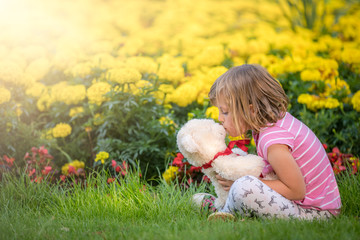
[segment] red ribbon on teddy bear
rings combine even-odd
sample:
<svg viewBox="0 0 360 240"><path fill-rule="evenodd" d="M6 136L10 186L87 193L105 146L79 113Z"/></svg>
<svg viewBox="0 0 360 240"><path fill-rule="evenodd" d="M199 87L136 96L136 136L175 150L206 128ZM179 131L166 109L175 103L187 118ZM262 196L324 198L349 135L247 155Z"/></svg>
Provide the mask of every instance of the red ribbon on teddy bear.
<svg viewBox="0 0 360 240"><path fill-rule="evenodd" d="M244 145L246 145L250 143L250 140L248 139L242 139L244 140L240 140L230 141L227 147L224 151L220 152L217 153L212 160L198 168L202 169L200 168L206 169L211 167L212 163L216 158L220 156L229 155L233 153L232 150L232 149L235 145L245 152L247 152L248 148Z"/></svg>

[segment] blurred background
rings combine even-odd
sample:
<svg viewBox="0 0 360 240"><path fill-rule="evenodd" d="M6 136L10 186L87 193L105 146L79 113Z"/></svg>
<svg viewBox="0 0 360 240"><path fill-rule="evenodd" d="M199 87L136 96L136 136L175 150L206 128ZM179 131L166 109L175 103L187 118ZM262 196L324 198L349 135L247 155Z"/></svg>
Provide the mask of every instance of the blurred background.
<svg viewBox="0 0 360 240"><path fill-rule="evenodd" d="M256 0L252 1L226 0L130 0L64 0L60 1L28 0L0 0L0 158L4 169L28 166L34 156L47 156L36 174L41 175L42 168L51 165L51 171L64 177L79 170L109 169L114 174L121 174L127 165L139 165L147 174L147 178L153 178L167 169L168 165L175 157L177 152L175 136L179 127L191 118L217 118L218 110L209 104L207 93L214 80L232 66L248 63L257 63L267 68L271 74L279 80L290 99L289 112L310 126L326 146L329 153L344 154L336 166L341 170L346 158L351 167L357 167L360 148L360 7L359 1L325 0Z"/></svg>

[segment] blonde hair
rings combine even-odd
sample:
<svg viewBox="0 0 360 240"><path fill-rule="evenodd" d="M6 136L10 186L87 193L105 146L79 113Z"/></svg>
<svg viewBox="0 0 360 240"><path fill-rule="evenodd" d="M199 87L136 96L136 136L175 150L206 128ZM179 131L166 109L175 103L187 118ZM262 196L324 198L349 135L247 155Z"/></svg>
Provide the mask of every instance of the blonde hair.
<svg viewBox="0 0 360 240"><path fill-rule="evenodd" d="M287 110L288 102L288 98L285 93L279 82L270 75L267 70L259 65L251 64L244 64L244 65L233 67L223 74L215 81L210 90L209 95L210 102L217 107L217 102L220 97L225 100L227 106L232 114L236 130L240 133L240 120L247 124L254 132L259 132L261 128L272 125L282 118L283 118Z"/></svg>

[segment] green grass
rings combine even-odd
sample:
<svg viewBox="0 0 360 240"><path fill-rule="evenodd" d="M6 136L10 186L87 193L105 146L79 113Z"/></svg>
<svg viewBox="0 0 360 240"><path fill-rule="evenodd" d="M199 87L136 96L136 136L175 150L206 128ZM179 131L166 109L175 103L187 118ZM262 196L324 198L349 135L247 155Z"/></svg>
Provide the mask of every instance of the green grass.
<svg viewBox="0 0 360 240"><path fill-rule="evenodd" d="M192 187L186 191L174 185L168 185L161 183L155 187L141 181L137 174L131 174L119 184L106 184L105 178L89 178L85 189L78 186L68 190L44 184L31 184L25 178L5 177L0 184L0 239L278 239L359 239L360 233L360 176L352 176L344 175L337 177L344 207L342 213L338 218L327 221L274 220L248 219L244 221L226 222L208 222L206 216L191 208L190 201L192 194L204 191L205 185L196 188ZM145 190L141 190L145 184Z"/></svg>

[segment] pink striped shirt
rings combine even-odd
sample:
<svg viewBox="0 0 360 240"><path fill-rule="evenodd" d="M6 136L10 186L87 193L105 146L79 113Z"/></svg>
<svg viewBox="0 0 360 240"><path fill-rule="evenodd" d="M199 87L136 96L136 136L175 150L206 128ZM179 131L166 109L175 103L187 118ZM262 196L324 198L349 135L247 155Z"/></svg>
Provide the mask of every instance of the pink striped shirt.
<svg viewBox="0 0 360 240"><path fill-rule="evenodd" d="M265 164L262 174L265 176L273 170L267 159L267 153L268 147L274 144L283 144L288 146L303 175L306 186L306 192L304 200L294 201L304 208L310 208L322 210L327 210L336 215L340 212L341 202L339 191L332 167L325 150L316 135L303 123L287 112L284 118L276 122L274 126L263 128L259 134L254 134L254 138L256 145L258 155L264 158Z"/></svg>

